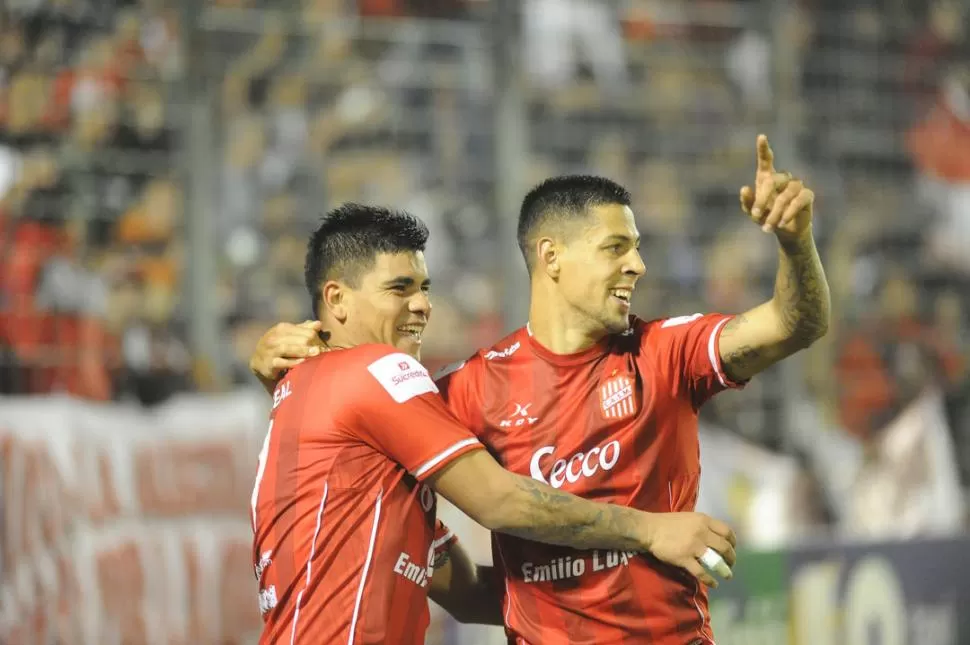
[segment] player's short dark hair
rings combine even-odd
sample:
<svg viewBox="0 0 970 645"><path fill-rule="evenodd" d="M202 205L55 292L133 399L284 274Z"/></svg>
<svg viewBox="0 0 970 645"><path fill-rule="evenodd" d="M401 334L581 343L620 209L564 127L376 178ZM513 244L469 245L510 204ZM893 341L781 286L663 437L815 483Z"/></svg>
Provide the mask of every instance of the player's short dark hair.
<svg viewBox="0 0 970 645"><path fill-rule="evenodd" d="M305 280L314 316L319 319L320 286L328 280L338 279L355 288L362 274L374 266L377 254L424 251L429 235L427 227L419 218L409 213L378 206L364 205L356 203L346 203L325 214L309 239L305 262Z"/></svg>
<svg viewBox="0 0 970 645"><path fill-rule="evenodd" d="M565 224L587 217L591 207L610 205L630 206L631 195L624 187L607 178L588 175L568 175L547 179L532 189L524 198L520 211L517 230L517 241L530 273L535 265L534 242L538 235L551 232L553 227L561 227Z"/></svg>

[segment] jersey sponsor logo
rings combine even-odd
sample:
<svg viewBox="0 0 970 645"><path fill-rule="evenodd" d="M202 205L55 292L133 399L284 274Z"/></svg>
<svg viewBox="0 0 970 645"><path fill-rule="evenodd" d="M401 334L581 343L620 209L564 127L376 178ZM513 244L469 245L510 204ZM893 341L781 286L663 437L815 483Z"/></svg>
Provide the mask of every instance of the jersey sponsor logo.
<svg viewBox="0 0 970 645"><path fill-rule="evenodd" d="M416 396L428 393L437 393L438 389L432 380L428 372L417 360L403 353L396 353L382 357L368 366L368 370L380 384L397 403L403 403Z"/></svg>
<svg viewBox="0 0 970 645"><path fill-rule="evenodd" d="M287 398L292 394L291 383L288 381L283 381L275 390L273 396L273 405L272 409L274 410Z"/></svg>
<svg viewBox="0 0 970 645"><path fill-rule="evenodd" d="M666 319L661 325L661 328L667 328L687 324L703 316L703 313L696 313L691 315L679 316Z"/></svg>
<svg viewBox="0 0 970 645"><path fill-rule="evenodd" d="M530 415L529 408L533 405L532 403L524 404L514 403L514 410L510 417L499 422L499 427L517 427L535 424L539 419Z"/></svg>
<svg viewBox="0 0 970 645"><path fill-rule="evenodd" d="M517 341L510 346L502 350L490 350L483 355L486 360L493 360L501 358L507 358L513 355L521 347L521 343Z"/></svg>
<svg viewBox="0 0 970 645"><path fill-rule="evenodd" d="M401 552L393 569L394 573L400 575L411 582L422 588L426 588L430 584L434 570L432 564L434 560L434 543L432 542L429 549L427 558L428 566L422 566L415 563L407 552Z"/></svg>
<svg viewBox="0 0 970 645"><path fill-rule="evenodd" d="M566 483L574 484L582 479L591 477L601 470L606 471L612 470L619 460L621 449L618 440L613 440L600 447L595 447L587 453L578 452L567 459L558 459L549 464L555 453L555 446L545 446L534 453L530 462L530 473L533 478L558 489ZM543 471L548 467L548 475Z"/></svg>
<svg viewBox="0 0 970 645"><path fill-rule="evenodd" d="M637 413L637 404L634 387L634 379L627 375L620 375L608 379L600 388L601 407L604 418L613 420L627 418Z"/></svg>
<svg viewBox="0 0 970 645"><path fill-rule="evenodd" d="M633 551L621 551L613 550L609 551L593 550L590 556L568 556L555 558L547 563L524 562L521 567L522 578L526 584L554 581L572 578L578 578L588 573L593 573L628 565L637 553Z"/></svg>

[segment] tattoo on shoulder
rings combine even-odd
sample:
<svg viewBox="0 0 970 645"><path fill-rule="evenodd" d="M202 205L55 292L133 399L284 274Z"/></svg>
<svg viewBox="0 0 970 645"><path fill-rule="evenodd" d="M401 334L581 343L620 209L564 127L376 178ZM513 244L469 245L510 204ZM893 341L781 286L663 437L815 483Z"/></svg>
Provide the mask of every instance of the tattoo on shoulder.
<svg viewBox="0 0 970 645"><path fill-rule="evenodd" d="M757 371L765 357L764 350L749 344L742 344L722 358L722 362L729 377L735 380L742 380L750 377L745 375L752 371ZM726 323L722 332L722 337L729 337L750 321L744 314L738 314Z"/></svg>
<svg viewBox="0 0 970 645"><path fill-rule="evenodd" d="M721 335L728 335L738 329L742 325L747 323L748 321L744 314L738 314L728 321L725 325Z"/></svg>

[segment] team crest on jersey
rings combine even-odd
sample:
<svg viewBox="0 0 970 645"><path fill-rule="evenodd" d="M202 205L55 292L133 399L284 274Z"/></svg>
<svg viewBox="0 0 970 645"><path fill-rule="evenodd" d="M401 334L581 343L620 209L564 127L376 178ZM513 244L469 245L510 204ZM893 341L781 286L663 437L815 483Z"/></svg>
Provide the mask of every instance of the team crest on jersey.
<svg viewBox="0 0 970 645"><path fill-rule="evenodd" d="M623 374L613 376L605 381L600 388L601 407L603 415L606 419L613 420L623 419L634 415L637 411L637 399L635 395L635 381L630 375Z"/></svg>

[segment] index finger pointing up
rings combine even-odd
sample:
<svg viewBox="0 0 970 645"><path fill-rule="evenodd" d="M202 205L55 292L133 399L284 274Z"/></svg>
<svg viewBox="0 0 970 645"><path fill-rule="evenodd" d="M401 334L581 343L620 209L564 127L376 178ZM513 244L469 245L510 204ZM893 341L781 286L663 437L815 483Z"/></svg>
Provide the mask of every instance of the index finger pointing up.
<svg viewBox="0 0 970 645"><path fill-rule="evenodd" d="M773 158L773 154L766 135L762 134L757 137L758 172L774 172Z"/></svg>

